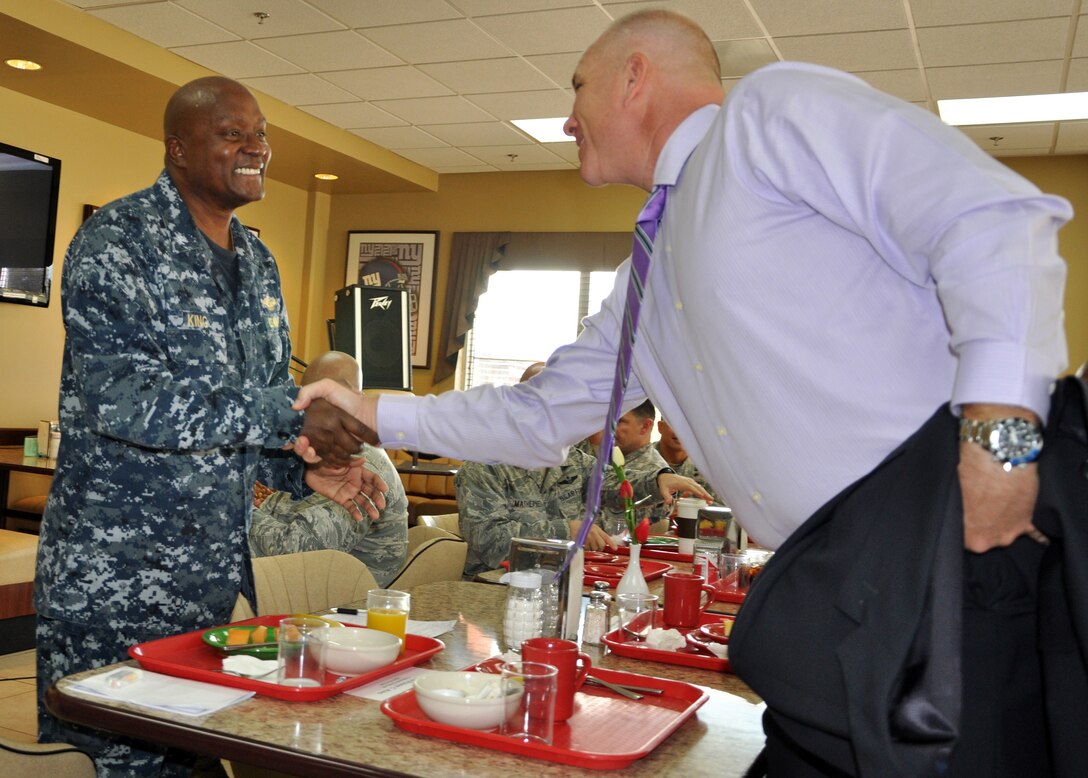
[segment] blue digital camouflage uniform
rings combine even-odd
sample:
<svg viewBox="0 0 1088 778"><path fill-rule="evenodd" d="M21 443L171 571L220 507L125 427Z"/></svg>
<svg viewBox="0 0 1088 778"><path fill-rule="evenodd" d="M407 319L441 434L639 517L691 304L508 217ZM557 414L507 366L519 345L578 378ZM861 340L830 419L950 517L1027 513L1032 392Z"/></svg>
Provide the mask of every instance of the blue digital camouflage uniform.
<svg viewBox="0 0 1088 778"><path fill-rule="evenodd" d="M585 494L596 459L577 448L570 448L566 461L558 467L529 469L508 465L489 465L472 462L463 463L455 476L460 528L468 546L464 575L470 579L481 572L496 569L509 555L511 538L518 537L569 539L570 521L582 521L585 505ZM656 478L658 470L641 469L627 474L637 495L657 494ZM618 504L618 482L609 471L602 490L602 505Z"/></svg>
<svg viewBox="0 0 1088 778"><path fill-rule="evenodd" d="M366 517L357 522L346 509L330 499L315 493L301 500L293 500L289 493L275 492L254 508L249 534L253 556L265 556L323 549L336 549L351 554L365 563L380 586L385 587L402 568L406 559L408 542L408 503L403 484L385 450L365 445L363 451L367 467L377 473L387 484L386 506L375 521Z"/></svg>
<svg viewBox="0 0 1088 778"><path fill-rule="evenodd" d="M255 479L302 494L301 460L278 450L301 430L302 415L289 408L298 391L289 375L290 337L276 263L266 247L234 218L230 227L239 265L237 299L222 293L213 279L210 251L166 171L153 186L101 208L81 227L68 249L63 269L62 306L67 335L62 366L60 412L63 441L40 535L35 592L38 626L39 702L47 685L62 675L123 660L133 643L227 622L249 566L246 532ZM101 774L158 774L156 757L118 743L99 754L102 744L56 721L39 705L39 739L74 741L94 753Z"/></svg>

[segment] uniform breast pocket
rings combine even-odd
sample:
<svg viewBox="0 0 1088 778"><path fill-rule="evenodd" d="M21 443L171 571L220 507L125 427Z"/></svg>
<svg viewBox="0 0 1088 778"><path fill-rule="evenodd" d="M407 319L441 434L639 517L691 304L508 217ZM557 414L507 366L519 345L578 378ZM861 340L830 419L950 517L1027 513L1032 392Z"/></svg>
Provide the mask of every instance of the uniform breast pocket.
<svg viewBox="0 0 1088 778"><path fill-rule="evenodd" d="M167 334L170 357L175 364L186 367L205 366L212 364L226 364L228 360L226 322L225 316L196 311L184 311L168 315L169 330Z"/></svg>

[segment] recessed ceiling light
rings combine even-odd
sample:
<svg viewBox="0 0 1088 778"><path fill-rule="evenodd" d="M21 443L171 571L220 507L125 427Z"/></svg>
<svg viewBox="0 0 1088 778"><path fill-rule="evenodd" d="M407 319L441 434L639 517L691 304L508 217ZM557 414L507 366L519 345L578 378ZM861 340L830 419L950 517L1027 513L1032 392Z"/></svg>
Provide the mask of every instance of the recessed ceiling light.
<svg viewBox="0 0 1088 778"><path fill-rule="evenodd" d="M562 131L568 117L556 117L554 118L512 120L513 124L536 140L543 143L562 142L573 142L573 138Z"/></svg>
<svg viewBox="0 0 1088 778"><path fill-rule="evenodd" d="M335 174L329 173L317 173L313 176L320 180L327 181L331 181L338 180L339 176Z"/></svg>
<svg viewBox="0 0 1088 778"><path fill-rule="evenodd" d="M38 63L30 60L13 58L5 60L5 63L10 67L22 70L35 71L42 69L42 66Z"/></svg>
<svg viewBox="0 0 1088 778"><path fill-rule="evenodd" d="M1065 121L1088 119L1088 92L945 100L938 100L938 107L941 118L948 124L956 126L1028 123L1034 122Z"/></svg>

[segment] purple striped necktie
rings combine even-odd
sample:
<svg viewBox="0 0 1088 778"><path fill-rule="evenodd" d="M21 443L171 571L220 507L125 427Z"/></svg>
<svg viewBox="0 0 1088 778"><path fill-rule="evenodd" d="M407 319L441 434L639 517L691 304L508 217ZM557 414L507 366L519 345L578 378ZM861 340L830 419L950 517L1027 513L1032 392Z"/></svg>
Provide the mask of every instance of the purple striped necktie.
<svg viewBox="0 0 1088 778"><path fill-rule="evenodd" d="M610 464L617 422L621 414L622 402L630 373L634 345L645 287L648 276L654 240L665 206L667 187L658 185L652 191L637 219L635 231L621 335L610 402L595 467L591 475L586 495L586 508L583 521L576 538L575 549L582 548L599 509L604 470Z"/></svg>

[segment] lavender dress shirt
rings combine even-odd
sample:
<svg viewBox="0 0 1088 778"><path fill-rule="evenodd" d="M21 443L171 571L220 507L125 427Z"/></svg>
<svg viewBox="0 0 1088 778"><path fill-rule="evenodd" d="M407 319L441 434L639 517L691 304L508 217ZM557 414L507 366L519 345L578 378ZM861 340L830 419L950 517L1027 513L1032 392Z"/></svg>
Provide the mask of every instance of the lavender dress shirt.
<svg viewBox="0 0 1088 778"><path fill-rule="evenodd" d="M750 74L733 89L724 105L699 108L676 129L657 160L654 183L674 185L656 244L624 410L649 397L675 429L691 457L756 541L775 547L828 499L866 474L944 403L994 402L1027 406L1046 418L1050 384L1067 364L1061 312L1065 265L1057 253L1057 230L1073 215L1067 201L1043 194L930 113L874 90L852 76L813 65L781 62ZM421 398L382 396L378 434L387 447L414 447L459 458L534 467L559 465L568 446L601 427L609 398L629 263L622 264L614 291L575 342L556 351L540 375L514 387L488 387Z"/></svg>

